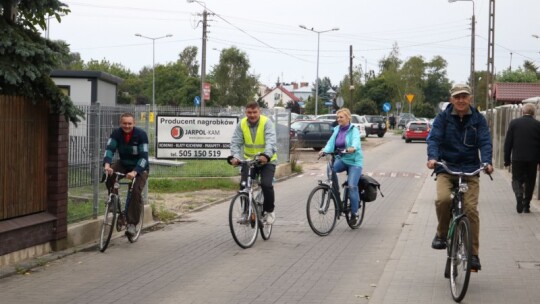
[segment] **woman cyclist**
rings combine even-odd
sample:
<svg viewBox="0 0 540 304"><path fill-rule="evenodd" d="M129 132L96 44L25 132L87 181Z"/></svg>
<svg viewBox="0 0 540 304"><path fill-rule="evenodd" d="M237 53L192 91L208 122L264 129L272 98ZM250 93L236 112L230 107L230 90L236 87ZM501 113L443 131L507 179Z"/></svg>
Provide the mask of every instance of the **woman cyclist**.
<svg viewBox="0 0 540 304"><path fill-rule="evenodd" d="M336 155L336 159L333 166L335 172L339 172L348 171L348 182L350 199L352 215L350 221L352 226L356 223L359 217L358 213L359 205L359 198L358 183L362 173L363 161L363 154L361 148L361 144L360 133L357 127L351 124L351 114L348 108L343 108L337 111L337 120L338 124L334 129L333 133L326 145L320 153L321 156L324 153L332 153L336 151L342 151L343 155ZM332 183L335 190L339 190L338 176L334 173L332 177Z"/></svg>

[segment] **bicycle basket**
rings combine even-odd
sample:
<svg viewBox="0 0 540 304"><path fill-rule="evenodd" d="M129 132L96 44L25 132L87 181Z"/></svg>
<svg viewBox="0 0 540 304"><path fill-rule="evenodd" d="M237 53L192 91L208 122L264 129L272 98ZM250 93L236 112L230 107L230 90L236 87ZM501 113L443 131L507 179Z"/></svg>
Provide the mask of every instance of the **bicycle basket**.
<svg viewBox="0 0 540 304"><path fill-rule="evenodd" d="M361 197L361 199L365 202L371 202L377 199L377 192L381 192L381 196L384 197L383 193L380 189L380 184L373 178L369 176L363 175L360 178L358 186L359 186L359 190Z"/></svg>

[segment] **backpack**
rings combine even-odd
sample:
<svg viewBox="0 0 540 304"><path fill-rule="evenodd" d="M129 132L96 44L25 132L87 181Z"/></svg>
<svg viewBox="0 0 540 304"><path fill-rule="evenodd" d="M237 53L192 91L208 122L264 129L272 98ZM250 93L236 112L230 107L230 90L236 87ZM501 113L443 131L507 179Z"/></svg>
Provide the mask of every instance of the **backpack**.
<svg viewBox="0 0 540 304"><path fill-rule="evenodd" d="M360 196L362 201L367 202L371 202L375 200L376 200L378 191L380 192L382 197L385 197L380 189L380 184L372 177L366 175L362 175L360 178L358 186L359 188Z"/></svg>

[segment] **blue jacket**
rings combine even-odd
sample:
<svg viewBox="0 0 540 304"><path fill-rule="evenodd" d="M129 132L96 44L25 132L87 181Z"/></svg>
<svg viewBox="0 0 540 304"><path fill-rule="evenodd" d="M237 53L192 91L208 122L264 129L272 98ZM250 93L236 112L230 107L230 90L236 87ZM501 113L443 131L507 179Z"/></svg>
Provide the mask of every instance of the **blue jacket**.
<svg viewBox="0 0 540 304"><path fill-rule="evenodd" d="M444 111L437 115L427 140L428 147L427 148L428 160L434 159L440 161L445 161L451 170L458 171L471 172L479 168L481 163L487 163L492 164L492 144L489 129L485 118L475 109L471 107L469 113L461 119L453 110L451 103ZM434 172L439 173L445 170L441 167L437 167Z"/></svg>
<svg viewBox="0 0 540 304"><path fill-rule="evenodd" d="M355 153L346 154L341 157L342 160L346 165L363 167L363 154L361 148L361 144L360 133L357 127L352 124L350 124L346 134L346 138L345 139L346 143L346 147L355 147ZM323 150L324 152L329 153L333 153L335 150L335 141L340 127L338 124L334 129L333 133Z"/></svg>

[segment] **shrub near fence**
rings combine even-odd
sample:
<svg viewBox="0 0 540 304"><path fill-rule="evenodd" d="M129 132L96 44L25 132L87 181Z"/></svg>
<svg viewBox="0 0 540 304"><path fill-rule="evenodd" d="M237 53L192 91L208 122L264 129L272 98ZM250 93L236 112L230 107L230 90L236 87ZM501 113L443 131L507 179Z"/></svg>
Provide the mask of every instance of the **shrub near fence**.
<svg viewBox="0 0 540 304"><path fill-rule="evenodd" d="M70 202L68 210L68 221L73 222L96 217L101 213L99 199L104 199L106 195L105 186L98 183L102 168L102 160L106 143L113 129L118 127L120 114L127 112L134 114L136 121L136 126L144 129L149 137L149 153L151 158L155 157L156 134L154 121L148 121L153 119L150 106L119 105L112 107L96 104L89 106L78 106L85 114L86 118L76 126L70 125L69 158L69 184ZM150 178L221 177L235 176L239 174L238 169L230 166L222 159L213 160L207 159L178 159L179 165L161 165L151 161L150 168ZM278 147L278 162L283 163L289 162L289 129L290 119L284 120L281 114L272 110L263 109L263 114L272 118L276 127ZM199 114L198 108L190 107L158 106L156 110L158 115L194 116ZM234 116L240 119L244 116L244 108L216 108L206 107L207 116Z"/></svg>

